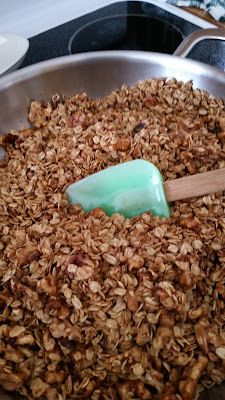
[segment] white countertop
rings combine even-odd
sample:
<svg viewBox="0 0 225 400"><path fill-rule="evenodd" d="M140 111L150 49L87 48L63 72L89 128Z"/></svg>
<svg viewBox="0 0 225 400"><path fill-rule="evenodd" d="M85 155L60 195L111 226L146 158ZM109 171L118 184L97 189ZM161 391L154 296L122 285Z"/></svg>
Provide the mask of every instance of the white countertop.
<svg viewBox="0 0 225 400"><path fill-rule="evenodd" d="M97 9L116 2L112 0L0 0L0 33L14 33L28 38L73 19L74 19ZM215 26L176 7L166 4L166 0L144 0L147 2L161 6L169 11L173 11L176 15L185 16L186 14L187 19L201 27L213 27Z"/></svg>

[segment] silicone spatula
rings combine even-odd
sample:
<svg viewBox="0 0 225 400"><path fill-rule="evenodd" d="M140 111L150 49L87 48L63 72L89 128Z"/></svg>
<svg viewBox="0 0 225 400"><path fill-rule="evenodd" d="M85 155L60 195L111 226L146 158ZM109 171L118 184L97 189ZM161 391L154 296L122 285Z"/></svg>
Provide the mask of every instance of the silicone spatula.
<svg viewBox="0 0 225 400"><path fill-rule="evenodd" d="M142 160L132 160L106 169L89 176L68 186L66 190L67 199L70 204L79 204L87 212L97 208L103 209L109 216L115 213L119 213L128 218L136 216L148 211L157 216L169 218L170 216L169 202L200 196L225 190L225 168L204 173L202 173L164 182L158 168L148 161Z"/></svg>

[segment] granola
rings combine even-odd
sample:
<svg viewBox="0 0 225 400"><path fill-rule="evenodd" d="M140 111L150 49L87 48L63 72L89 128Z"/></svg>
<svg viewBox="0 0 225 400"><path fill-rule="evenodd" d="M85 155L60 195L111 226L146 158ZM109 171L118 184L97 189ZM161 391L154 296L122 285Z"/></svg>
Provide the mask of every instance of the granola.
<svg viewBox="0 0 225 400"><path fill-rule="evenodd" d="M102 99L92 99L84 93L67 98L56 95L49 104L32 101L29 113L31 128L18 131L12 130L0 141L6 151L5 161L0 164L0 278L1 282L0 301L0 384L5 390L18 392L28 399L60 400L64 399L121 400L138 399L149 400L196 400L201 390L225 382L225 195L221 193L171 204L172 216L167 220L154 217L147 213L129 220L118 214L108 217L100 208L85 214L79 206L69 206L64 193L67 186L73 182L109 166L137 158L149 160L159 168L165 180L225 167L225 109L223 101L193 87L191 82L184 83L174 80L156 80L152 79L129 88L125 86Z"/></svg>

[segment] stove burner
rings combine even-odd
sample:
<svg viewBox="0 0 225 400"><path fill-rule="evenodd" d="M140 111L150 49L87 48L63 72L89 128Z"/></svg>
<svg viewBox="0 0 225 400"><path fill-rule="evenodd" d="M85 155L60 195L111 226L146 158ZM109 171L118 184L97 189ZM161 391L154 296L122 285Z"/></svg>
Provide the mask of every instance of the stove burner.
<svg viewBox="0 0 225 400"><path fill-rule="evenodd" d="M144 15L132 14L128 15L116 15L95 20L83 26L74 33L69 42L68 47L70 54L94 51L107 50L137 50L159 52L172 54L182 41L182 35L177 28L165 21Z"/></svg>

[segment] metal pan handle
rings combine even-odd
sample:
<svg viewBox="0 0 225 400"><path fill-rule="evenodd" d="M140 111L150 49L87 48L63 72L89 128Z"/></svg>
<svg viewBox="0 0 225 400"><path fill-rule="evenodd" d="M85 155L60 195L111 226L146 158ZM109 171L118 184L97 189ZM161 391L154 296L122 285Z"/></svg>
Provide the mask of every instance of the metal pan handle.
<svg viewBox="0 0 225 400"><path fill-rule="evenodd" d="M210 29L204 29L196 31L186 37L183 41L178 47L175 51L174 54L175 56L186 57L188 54L196 44L204 40L211 39L225 40L225 29L223 28L212 28Z"/></svg>

